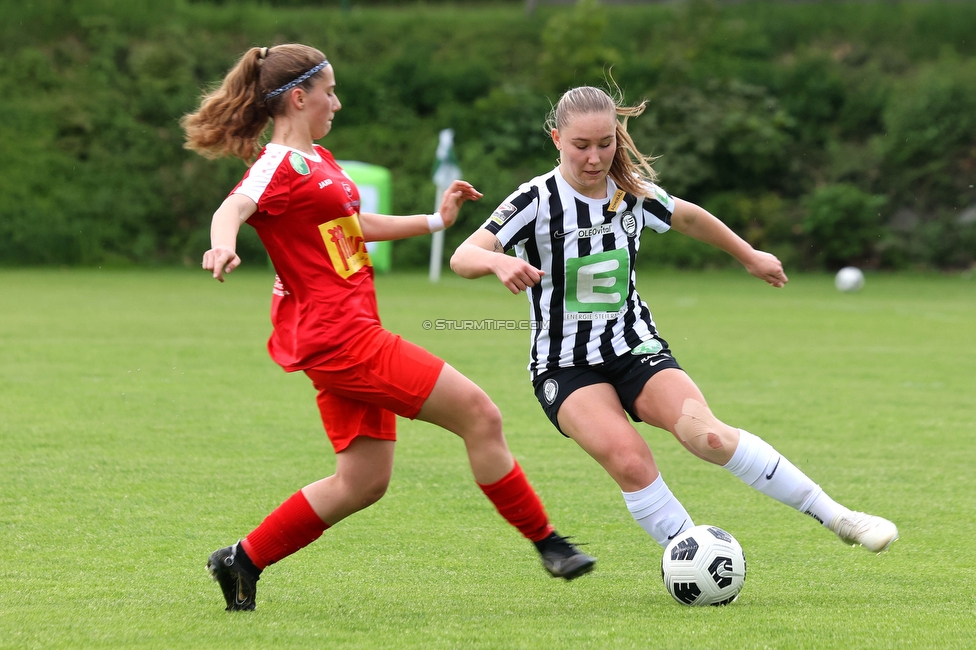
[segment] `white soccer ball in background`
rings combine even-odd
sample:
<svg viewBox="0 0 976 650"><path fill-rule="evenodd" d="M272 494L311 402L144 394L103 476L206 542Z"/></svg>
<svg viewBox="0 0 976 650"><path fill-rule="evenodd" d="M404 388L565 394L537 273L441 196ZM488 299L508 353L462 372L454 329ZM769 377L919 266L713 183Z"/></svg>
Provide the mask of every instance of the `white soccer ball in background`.
<svg viewBox="0 0 976 650"><path fill-rule="evenodd" d="M741 546L731 534L715 526L698 525L679 534L666 546L662 560L662 578L669 593L681 604L693 606L711 605L715 606L726 605L736 600L744 584L746 575L746 561Z"/></svg>
<svg viewBox="0 0 976 650"><path fill-rule="evenodd" d="M837 289L843 292L852 292L860 290L864 285L865 280L862 271L856 267L849 266L843 268L838 271L835 277L835 285Z"/></svg>

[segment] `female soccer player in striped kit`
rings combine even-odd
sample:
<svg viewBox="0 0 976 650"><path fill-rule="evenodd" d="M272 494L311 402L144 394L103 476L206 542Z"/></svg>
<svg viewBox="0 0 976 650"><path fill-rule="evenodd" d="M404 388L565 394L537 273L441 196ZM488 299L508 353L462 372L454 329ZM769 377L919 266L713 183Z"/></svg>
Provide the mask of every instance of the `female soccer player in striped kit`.
<svg viewBox="0 0 976 650"><path fill-rule="evenodd" d="M626 130L627 118L639 115L645 106L621 107L605 92L592 86L568 90L553 109L547 126L561 157L557 168L520 186L455 253L450 264L457 274L470 279L494 273L514 294L526 290L534 323L529 368L537 397L552 423L598 461L619 485L627 508L639 524L662 546L679 533L695 524L664 482L649 447L627 417L670 431L688 451L709 462L721 465L755 489L814 518L847 542L881 553L897 538L897 527L886 519L849 510L836 502L772 446L751 433L727 425L713 415L699 389L673 358L666 341L659 336L648 306L636 292L635 260L644 227L659 233L672 229L729 252L753 275L775 287L783 287L788 280L777 257L754 249L703 208L668 194L654 183L656 176L647 157L638 151ZM514 247L517 257L504 254Z"/></svg>
<svg viewBox="0 0 976 650"><path fill-rule="evenodd" d="M211 248L203 256L203 266L219 281L241 263L235 252L237 235L243 222L255 227L277 271L272 300L273 332L268 344L271 357L287 371L304 371L314 383L323 424L336 452L336 472L297 491L240 542L212 553L207 567L223 591L228 610L254 610L257 581L263 569L316 540L327 528L382 498L390 480L394 455L395 415L424 420L445 428L463 439L475 480L504 518L535 544L545 567L554 577L572 579L591 570L595 562L554 531L537 496L506 446L499 410L479 387L439 358L383 329L378 315L371 262L364 243L425 234L453 224L463 203L481 196L470 184L457 180L444 194L439 214L395 217L360 212L358 190L327 150L313 143L328 133L340 107L333 68L319 50L297 43L247 50L216 91L205 96L199 109L183 118L187 147L211 158L228 155L255 162L212 217ZM262 150L257 143L270 121L274 123L271 140Z"/></svg>

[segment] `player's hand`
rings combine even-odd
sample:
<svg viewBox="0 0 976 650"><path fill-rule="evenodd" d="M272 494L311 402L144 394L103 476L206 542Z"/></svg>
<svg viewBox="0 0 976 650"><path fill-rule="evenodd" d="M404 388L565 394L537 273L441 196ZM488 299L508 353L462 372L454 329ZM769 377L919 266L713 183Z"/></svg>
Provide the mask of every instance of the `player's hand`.
<svg viewBox="0 0 976 650"><path fill-rule="evenodd" d="M494 267L493 271L498 278L514 295L534 286L540 282L544 272L519 258L503 254L496 254L493 263Z"/></svg>
<svg viewBox="0 0 976 650"><path fill-rule="evenodd" d="M240 265L241 261L239 257L234 251L224 248L218 247L205 252L203 258L202 266L205 270L212 271L214 278L221 282L224 282L224 274L231 272Z"/></svg>
<svg viewBox="0 0 976 650"><path fill-rule="evenodd" d="M788 281L781 262L776 256L766 252L757 250L753 253L752 258L744 265L749 273L758 278L765 281L773 287L782 288Z"/></svg>
<svg viewBox="0 0 976 650"><path fill-rule="evenodd" d="M455 223L460 209L464 202L471 200L478 200L483 196L481 192L477 191L470 183L462 180L455 180L443 195L439 212L444 222L445 227L449 227Z"/></svg>

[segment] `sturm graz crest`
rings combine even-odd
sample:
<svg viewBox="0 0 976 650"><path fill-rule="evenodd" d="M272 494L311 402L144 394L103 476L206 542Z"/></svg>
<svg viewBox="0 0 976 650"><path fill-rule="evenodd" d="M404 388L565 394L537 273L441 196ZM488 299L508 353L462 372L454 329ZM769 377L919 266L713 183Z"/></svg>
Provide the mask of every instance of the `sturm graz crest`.
<svg viewBox="0 0 976 650"><path fill-rule="evenodd" d="M628 210L621 214L621 225L627 236L631 238L635 237L638 231L637 220L632 211Z"/></svg>
<svg viewBox="0 0 976 650"><path fill-rule="evenodd" d="M551 405L554 401L558 393L558 383L552 379L548 379L544 382L543 389L543 393L547 403Z"/></svg>

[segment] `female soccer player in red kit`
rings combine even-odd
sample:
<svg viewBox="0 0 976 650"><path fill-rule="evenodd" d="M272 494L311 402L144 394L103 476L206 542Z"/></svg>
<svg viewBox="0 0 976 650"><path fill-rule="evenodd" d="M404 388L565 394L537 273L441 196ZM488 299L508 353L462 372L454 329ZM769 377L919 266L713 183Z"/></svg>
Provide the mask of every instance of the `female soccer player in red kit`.
<svg viewBox="0 0 976 650"><path fill-rule="evenodd" d="M326 529L380 499L388 486L393 464L396 415L428 421L454 433L463 439L475 480L503 517L536 545L545 567L554 576L570 580L591 570L595 562L554 531L537 496L508 449L497 407L478 386L440 359L382 328L378 314L371 263L365 242L397 239L428 233L454 224L462 203L482 196L468 183L456 180L445 193L438 214L396 217L359 212L359 190L326 149L313 143L328 133L340 107L333 68L318 49L295 43L248 50L215 91L203 97L199 110L182 118L187 147L211 158L230 156L256 161L212 217L211 248L203 256L203 266L219 281L241 263L235 252L238 229L245 222L256 229L276 269L271 311L274 330L267 346L273 359L287 371L304 371L314 383L323 424L336 452L336 472L297 491L239 543L217 550L210 556L207 567L223 591L228 610L254 610L257 581L263 569L315 541ZM271 141L262 149L257 142L270 121L273 125Z"/></svg>

